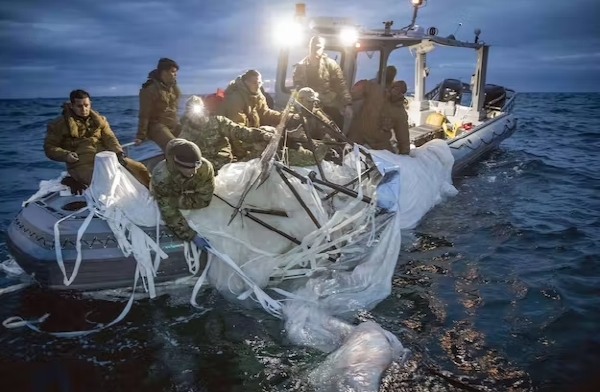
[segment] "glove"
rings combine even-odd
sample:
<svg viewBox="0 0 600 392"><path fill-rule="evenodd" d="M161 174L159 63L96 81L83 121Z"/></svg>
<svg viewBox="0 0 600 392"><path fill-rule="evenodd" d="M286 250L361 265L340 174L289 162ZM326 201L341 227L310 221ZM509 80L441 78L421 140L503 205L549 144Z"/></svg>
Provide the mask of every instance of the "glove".
<svg viewBox="0 0 600 392"><path fill-rule="evenodd" d="M265 141L271 141L273 137L273 134L268 132L263 132L262 135L262 139Z"/></svg>
<svg viewBox="0 0 600 392"><path fill-rule="evenodd" d="M192 242L193 242L199 249L206 250L211 247L208 241L208 240L201 236L197 235L193 238Z"/></svg>
<svg viewBox="0 0 600 392"><path fill-rule="evenodd" d="M69 152L69 153L66 158L66 161L69 163L73 163L78 161L79 159L78 154L74 152Z"/></svg>
<svg viewBox="0 0 600 392"><path fill-rule="evenodd" d="M258 127L264 131L271 133L275 133L276 132L276 128L272 126L263 125L263 126Z"/></svg>
<svg viewBox="0 0 600 392"><path fill-rule="evenodd" d="M72 195L81 195L86 188L87 190L87 186L84 184L79 182L72 177L68 176L69 177L66 177L61 180L61 184L65 185L69 187Z"/></svg>
<svg viewBox="0 0 600 392"><path fill-rule="evenodd" d="M119 162L122 166L126 168L127 166L127 162L125 160L126 155L122 152L120 152L116 154Z"/></svg>

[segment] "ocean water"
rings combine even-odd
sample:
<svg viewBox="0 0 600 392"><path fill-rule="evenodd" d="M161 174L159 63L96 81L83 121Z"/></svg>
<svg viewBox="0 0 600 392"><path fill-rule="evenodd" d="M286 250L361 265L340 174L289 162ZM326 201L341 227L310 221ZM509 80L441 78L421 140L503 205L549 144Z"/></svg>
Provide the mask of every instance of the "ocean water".
<svg viewBox="0 0 600 392"><path fill-rule="evenodd" d="M600 94L520 94L514 109L519 119L519 129L501 148L454 181L460 194L429 212L414 232L405 234L404 250L393 281L393 293L372 311L359 315L359 320L372 319L397 335L414 354L405 366L393 365L385 375L381 391L480 391L574 391L594 381L600 361L600 153L600 131L593 116L600 112ZM302 377L326 356L318 351L293 346L282 338L281 324L261 311L251 311L228 302L212 291L205 291L199 299L215 310L202 315L187 303L191 290L175 287L154 300L140 299L122 323L96 334L76 339L61 339L23 329L8 330L0 328L0 390L127 391L275 391L305 390ZM4 232L26 198L36 191L40 180L57 177L63 165L46 159L41 148L47 122L60 113L61 100L0 100L0 260L8 259ZM94 322L110 322L121 310L125 303L87 297L73 292L53 293L32 286L0 297L0 320L15 315L32 318L51 313L43 328L50 331L90 329ZM106 116L123 144L133 139L137 119L137 98L95 98L92 106ZM0 274L0 288L16 284L18 279Z"/></svg>

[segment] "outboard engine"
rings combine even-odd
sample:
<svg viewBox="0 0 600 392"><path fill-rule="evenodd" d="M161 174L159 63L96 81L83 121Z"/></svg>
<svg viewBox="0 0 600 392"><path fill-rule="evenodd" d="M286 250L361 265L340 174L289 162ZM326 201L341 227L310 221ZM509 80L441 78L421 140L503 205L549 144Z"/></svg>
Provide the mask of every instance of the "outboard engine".
<svg viewBox="0 0 600 392"><path fill-rule="evenodd" d="M463 84L460 80L456 79L446 79L440 84L439 93L439 101L444 102L448 102L453 101L457 104L459 104L462 96Z"/></svg>
<svg viewBox="0 0 600 392"><path fill-rule="evenodd" d="M501 108L504 106L506 99L506 91L504 87L492 84L485 84L485 92L484 107L492 107Z"/></svg>

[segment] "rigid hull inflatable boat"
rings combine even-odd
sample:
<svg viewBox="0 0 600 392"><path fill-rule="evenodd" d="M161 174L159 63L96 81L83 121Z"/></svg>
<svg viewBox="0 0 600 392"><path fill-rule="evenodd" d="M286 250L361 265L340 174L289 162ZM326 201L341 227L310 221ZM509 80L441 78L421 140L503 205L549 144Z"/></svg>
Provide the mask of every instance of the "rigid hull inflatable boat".
<svg viewBox="0 0 600 392"><path fill-rule="evenodd" d="M54 289L70 289L83 291L126 287L131 286L137 263L132 256L125 257L112 231L105 220L98 217L92 218L80 239L80 244L84 257L76 277L69 286L65 286L63 273L57 263L56 245L59 244L67 273L72 274L77 256L78 233L88 213L87 211L76 212L87 206L84 196L73 196L69 190L65 189L61 191L54 191L26 204L9 226L7 232L7 245L10 253L22 269L42 285ZM169 257L163 261L155 279L156 283L175 280L190 275L183 251L183 244L167 227L159 226L159 237L161 248ZM162 158L162 153L154 152L146 159L140 159L150 170ZM151 237L156 237L156 228L149 227L144 229ZM59 225L59 239L55 235L55 225L59 220L63 220Z"/></svg>
<svg viewBox="0 0 600 392"><path fill-rule="evenodd" d="M456 174L495 148L516 130L517 120L511 112L516 96L513 90L486 84L485 79L489 46L476 42L465 42L423 33L415 29L391 30L386 23L386 29L378 30L358 29L350 43L341 32L346 32L345 26L356 26L342 18L315 18L311 24L297 16L296 21L307 34L304 41L300 40L298 45L304 52L309 35L318 33L325 37L327 49L335 50L346 44L342 68L350 85L355 82L357 56L364 51L379 52L382 59L388 59L391 52L400 48L415 50L415 95L407 97L411 142L416 150L427 148L429 144L443 141L449 146L453 159L452 174ZM26 204L7 229L7 244L10 252L21 268L43 285L55 289L96 290L131 286L137 263L132 255L125 256L106 221L95 216L88 222L86 230L79 233L88 211L78 212L85 204L85 198L71 195L68 191L58 188ZM425 94L425 55L436 46L442 46L475 49L478 55L474 77L470 85L454 79L445 80ZM167 255L156 272L155 282L171 281L190 275L190 268L184 251L185 245L165 226L143 228L148 235L159 240L161 250ZM286 85L292 48L287 47L282 50L278 63L275 96L276 106L282 109L290 99L290 89ZM163 157L159 150L151 148L141 156L131 156L144 164L151 170ZM71 275L76 263L78 242L81 248L82 260L75 279L66 287L64 275ZM378 61L381 84L385 79L386 61ZM57 245L60 249L65 273L57 262ZM56 236L55 223L64 219L59 225L60 236Z"/></svg>

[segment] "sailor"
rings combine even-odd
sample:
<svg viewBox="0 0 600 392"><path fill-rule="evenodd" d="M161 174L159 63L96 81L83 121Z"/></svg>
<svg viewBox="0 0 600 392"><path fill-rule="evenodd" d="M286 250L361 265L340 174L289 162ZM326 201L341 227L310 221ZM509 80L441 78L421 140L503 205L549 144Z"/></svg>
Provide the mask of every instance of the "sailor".
<svg viewBox="0 0 600 392"><path fill-rule="evenodd" d="M183 139L175 138L168 142L165 148L165 159L157 164L153 171L150 189L158 205L163 220L168 228L179 238L184 241L193 241L198 247L203 247L202 239L195 230L190 227L186 219L179 209L192 210L202 209L209 206L213 196L215 185L214 172L212 164L202 156L200 149L193 143Z"/></svg>
<svg viewBox="0 0 600 392"><path fill-rule="evenodd" d="M317 36L313 36L310 41L309 46L309 55L294 65L293 78L293 85L297 91L304 87L309 87L319 93L323 111L336 122L341 129L343 125L344 118L352 119L352 111L351 107L352 101L342 70L335 60L331 59L324 53L325 41L323 37Z"/></svg>
<svg viewBox="0 0 600 392"><path fill-rule="evenodd" d="M384 129L389 129L394 131L396 142L396 146L398 154L406 155L410 153L410 128L408 122L408 114L406 110L407 104L405 97L407 90L406 81L399 80L392 83L390 87L386 91L387 100L384 109L382 125Z"/></svg>
<svg viewBox="0 0 600 392"><path fill-rule="evenodd" d="M255 70L249 70L230 82L224 93L224 100L219 106L217 114L228 118L238 124L249 127L259 127L264 125L275 126L280 122L282 113L269 108L266 98L261 91L262 83L262 78L260 73ZM243 147L235 140L230 140L236 156L243 158L245 154Z"/></svg>
<svg viewBox="0 0 600 392"><path fill-rule="evenodd" d="M395 153L408 154L410 150L408 116L404 107L404 95L406 91L406 84L403 80L394 82L386 92L380 86L368 80L363 80L355 85L352 92L353 96L364 100L352 123L348 137L353 141L366 146L374 150L388 150ZM397 144L397 150L393 147L391 139L394 134Z"/></svg>
<svg viewBox="0 0 600 392"><path fill-rule="evenodd" d="M391 65L390 65L386 67L385 86L387 88L389 88L392 84L397 74L397 70L395 66ZM371 79L370 81L377 83L380 76L379 70L375 79Z"/></svg>
<svg viewBox="0 0 600 392"><path fill-rule="evenodd" d="M212 163L216 174L226 164L245 158L247 154L247 150L252 148L251 145L258 142L263 150L267 142L271 140L273 133L257 127L253 128L241 125L223 116L208 116L204 107L202 99L198 96L192 95L186 102L185 110L180 122L181 133L180 137L194 143L203 151L204 157ZM235 141L243 152L243 156L235 156L232 146Z"/></svg>
<svg viewBox="0 0 600 392"><path fill-rule="evenodd" d="M304 87L298 91L296 98L295 109L296 114L288 123L288 128L296 128L296 130L287 134L288 138L297 139L305 139L309 134L312 139L324 140L332 140L325 131L326 123L331 122L331 120L323 111L320 107L319 94L309 87ZM308 129L304 129L305 125Z"/></svg>
<svg viewBox="0 0 600 392"><path fill-rule="evenodd" d="M225 91L225 99L220 105L217 114L224 116L239 124L251 127L258 127L263 125L276 126L281 120L281 112L270 109L266 98L261 91L262 83L263 85L261 74L255 70L249 70L230 82Z"/></svg>
<svg viewBox="0 0 600 392"><path fill-rule="evenodd" d="M83 90L73 90L70 94L70 101L63 104L62 115L54 119L48 124L44 144L44 150L47 157L55 161L66 162L67 172L79 185L83 185L82 190L91 184L95 157L98 152L105 151L115 152L121 165L128 169L139 182L148 187L150 182L150 173L143 164L126 157L118 140L111 129L106 117L102 116L91 108L90 94Z"/></svg>
<svg viewBox="0 0 600 392"><path fill-rule="evenodd" d="M275 131L274 127L264 126L257 128L247 127L236 123L223 116L207 116L201 98L197 96L191 96L186 102L185 112L182 117L180 126L182 130L180 137L195 143L203 152L205 158L213 164L216 174L225 165L232 162L248 161L252 159L259 158L267 145L273 137ZM308 150L297 148L288 150L288 157L290 165L299 166L308 166L316 164L313 154ZM231 145L231 140L236 140L242 145L245 152L243 156L236 156ZM320 147L316 154L318 159L322 159L327 151L327 147Z"/></svg>
<svg viewBox="0 0 600 392"><path fill-rule="evenodd" d="M175 61L167 58L161 58L156 68L148 74L148 79L142 86L139 93L139 116L138 129L134 141L137 146L147 139L154 141L164 152L167 143L178 135L178 101L181 94L176 82L176 78L179 67Z"/></svg>

